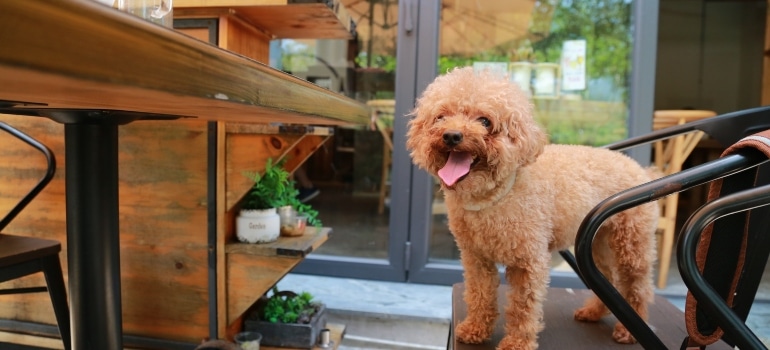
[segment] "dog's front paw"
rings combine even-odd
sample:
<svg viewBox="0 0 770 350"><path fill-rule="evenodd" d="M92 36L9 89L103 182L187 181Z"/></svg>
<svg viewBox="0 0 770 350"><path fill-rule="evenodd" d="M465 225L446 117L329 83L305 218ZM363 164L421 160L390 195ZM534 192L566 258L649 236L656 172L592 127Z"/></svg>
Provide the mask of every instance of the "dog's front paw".
<svg viewBox="0 0 770 350"><path fill-rule="evenodd" d="M495 350L533 350L537 349L537 343L535 339L523 339L512 336L505 336L500 342Z"/></svg>
<svg viewBox="0 0 770 350"><path fill-rule="evenodd" d="M486 340L491 338L492 328L489 326L466 320L459 323L455 329L455 333L457 337L461 342L469 344L479 344Z"/></svg>
<svg viewBox="0 0 770 350"><path fill-rule="evenodd" d="M618 343L625 344L632 344L636 343L636 340L631 333L627 330L625 326L618 322L616 324L612 335L614 340Z"/></svg>

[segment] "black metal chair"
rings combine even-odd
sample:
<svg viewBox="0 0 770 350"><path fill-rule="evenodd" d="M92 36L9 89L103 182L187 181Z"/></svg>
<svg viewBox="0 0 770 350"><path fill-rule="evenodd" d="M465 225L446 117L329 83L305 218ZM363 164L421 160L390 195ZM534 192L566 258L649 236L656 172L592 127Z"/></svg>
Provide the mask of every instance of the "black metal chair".
<svg viewBox="0 0 770 350"><path fill-rule="evenodd" d="M730 344L736 345L742 349L768 349L745 323L749 310L736 311L751 306L753 295L735 300L730 306L726 301L724 290L728 285L709 275L709 270L699 268L696 257L701 234L710 225L714 224L717 219L747 212L770 204L770 184L724 196L708 203L695 212L688 220L682 230L677 246L678 266L684 282L698 303L695 316L699 333L714 334L717 328L724 330L724 336ZM764 233L756 236L746 236L746 256L759 257L755 262L761 260L767 261L767 255L756 251L760 249L766 251L769 245L767 230L763 229ZM744 283L758 283L757 276L761 278L761 269L749 266L743 269ZM731 233L720 238L732 240L728 245L739 245L745 236ZM715 260L713 256L708 258L706 262Z"/></svg>
<svg viewBox="0 0 770 350"><path fill-rule="evenodd" d="M65 349L69 350L71 346L70 319L67 295L59 255L61 244L57 241L32 237L19 236L0 233L0 283L43 271L47 287L12 288L0 290L0 294L11 294L41 292L48 291L51 299L58 326L59 332ZM47 161L47 171L39 181L0 221L0 232L38 195L54 176L56 165L54 155L45 145L16 129L0 121L0 128L8 133L30 145L42 153Z"/></svg>
<svg viewBox="0 0 770 350"><path fill-rule="evenodd" d="M592 259L592 242L601 224L612 215L629 208L657 200L673 193L682 191L723 178L736 177L736 186L723 186L720 197L770 183L766 164L768 157L753 149L745 149L721 158L627 190L608 198L596 206L585 218L576 237L575 253L576 259L568 252L561 253L583 280L629 330L645 349L666 349L663 343L598 269ZM770 235L763 235L770 224L770 208L752 208L753 216L746 223L750 237L756 238L750 256L746 256L743 269L731 307L723 306L718 315L699 307L700 317L708 320L708 327L724 327L726 332L722 340L731 345L737 344L746 349L758 348L758 339L744 327L735 328L733 324L722 324L723 318L746 319L758 287L764 265L770 252ZM607 146L611 149L622 150L650 143L695 130L703 131L726 148L745 137L770 128L770 107L762 107L730 113L686 124L664 129ZM710 278L705 285L719 291L717 300L711 300L715 295L708 295L707 305L724 304L725 295L733 281L736 261L734 242L730 247L717 245L718 254L708 259L713 259L711 265L723 265L733 268L727 272L707 273ZM730 231L736 229L729 224L714 226L714 230ZM748 181L755 175L746 176L748 169L758 170L759 174L755 181ZM701 208L702 214L712 218L705 211ZM739 197L734 201L739 201L745 198ZM705 297L699 294L697 298Z"/></svg>

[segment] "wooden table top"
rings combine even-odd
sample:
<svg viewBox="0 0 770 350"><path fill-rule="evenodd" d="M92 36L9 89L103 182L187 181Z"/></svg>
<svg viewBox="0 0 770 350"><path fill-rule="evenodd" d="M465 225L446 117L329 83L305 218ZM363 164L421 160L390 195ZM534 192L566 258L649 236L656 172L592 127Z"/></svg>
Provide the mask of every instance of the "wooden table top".
<svg viewBox="0 0 770 350"><path fill-rule="evenodd" d="M93 1L83 0L56 1L42 0L0 1L0 41L4 47L0 51L0 106L114 110L235 122L335 125L366 124L370 113L364 104L269 67L258 62Z"/></svg>

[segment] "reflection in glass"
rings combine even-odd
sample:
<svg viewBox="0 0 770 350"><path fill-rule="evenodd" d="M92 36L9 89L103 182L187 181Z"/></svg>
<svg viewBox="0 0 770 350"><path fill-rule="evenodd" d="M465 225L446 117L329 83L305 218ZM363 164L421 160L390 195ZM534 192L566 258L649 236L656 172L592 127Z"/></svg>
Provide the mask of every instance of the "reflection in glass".
<svg viewBox="0 0 770 350"><path fill-rule="evenodd" d="M387 259L389 232L389 194L390 158L392 150L391 138L394 110L398 0L342 0L343 4L356 25L356 37L350 40L281 40L273 42L271 48L271 65L315 84L368 104L374 112L371 125L335 128L335 135L307 160L304 167L313 185L320 189L320 194L308 203L318 210L323 225L333 229L329 239L314 254L361 258Z"/></svg>

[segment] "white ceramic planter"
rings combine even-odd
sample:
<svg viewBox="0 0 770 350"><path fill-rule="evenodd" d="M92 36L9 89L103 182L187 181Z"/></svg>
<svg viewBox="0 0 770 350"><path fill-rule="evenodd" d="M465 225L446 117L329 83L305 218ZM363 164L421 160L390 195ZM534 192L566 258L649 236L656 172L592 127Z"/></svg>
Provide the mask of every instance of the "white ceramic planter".
<svg viewBox="0 0 770 350"><path fill-rule="evenodd" d="M268 243L277 240L280 234L280 218L275 208L261 210L241 210L239 215L236 219L236 231L238 239L243 242L254 243Z"/></svg>

